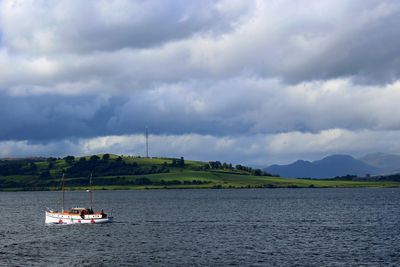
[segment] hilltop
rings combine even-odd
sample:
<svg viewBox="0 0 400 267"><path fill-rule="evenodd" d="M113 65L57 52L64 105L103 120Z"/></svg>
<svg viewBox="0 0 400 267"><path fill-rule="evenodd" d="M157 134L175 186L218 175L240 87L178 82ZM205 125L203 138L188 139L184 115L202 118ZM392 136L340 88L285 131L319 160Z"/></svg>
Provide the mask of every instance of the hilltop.
<svg viewBox="0 0 400 267"><path fill-rule="evenodd" d="M39 158L5 159L0 160L0 189L33 190L59 189L61 177L64 173L67 187L76 189L88 187L89 176L92 172L95 178L95 187L107 189L164 188L198 188L241 187L253 184L256 179L242 180L246 177L257 178L270 175L259 169L254 169L239 165L233 166L229 163L192 161L181 158L145 158L138 156L121 156L110 154L103 154L81 157L68 156L63 158Z"/></svg>

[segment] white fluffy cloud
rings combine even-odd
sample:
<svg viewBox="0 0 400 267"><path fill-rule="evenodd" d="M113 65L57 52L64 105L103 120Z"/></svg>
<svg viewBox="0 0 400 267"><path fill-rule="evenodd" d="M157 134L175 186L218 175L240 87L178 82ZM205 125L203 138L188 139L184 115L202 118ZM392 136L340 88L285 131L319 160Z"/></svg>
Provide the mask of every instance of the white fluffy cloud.
<svg viewBox="0 0 400 267"><path fill-rule="evenodd" d="M32 1L0 0L0 125L0 138L4 155L42 151L52 154L95 152L97 143L104 144L101 148L123 152L125 141L149 126L159 142L155 142L159 153L215 159L258 163L339 152L355 154L370 149L373 142L377 151L393 150L400 127L400 119L396 115L400 92L400 30L396 27L400 22L400 4L394 1L363 0L347 1L280 1L258 0L183 1L179 0L157 1L50 1L46 0ZM68 152L61 144L71 141ZM385 135L386 142L374 139ZM167 139L169 146L162 144ZM198 151L207 146L207 151Z"/></svg>
<svg viewBox="0 0 400 267"><path fill-rule="evenodd" d="M174 135L150 135L150 156L165 157L177 157L184 156L189 159L194 159L206 161L217 160L229 162L235 164L246 164L261 167L276 163L286 163L300 158L308 160L314 160L333 153L352 153L355 157L381 150L391 153L398 153L400 146L392 141L400 138L400 131L372 131L366 130L354 132L341 129L332 129L315 133L292 132L275 134L259 134L251 136L219 136L192 134ZM25 141L0 141L0 157L46 156L87 155L98 153L113 153L121 155L145 155L145 140L143 135L122 135L80 139L71 139L48 142L44 144Z"/></svg>

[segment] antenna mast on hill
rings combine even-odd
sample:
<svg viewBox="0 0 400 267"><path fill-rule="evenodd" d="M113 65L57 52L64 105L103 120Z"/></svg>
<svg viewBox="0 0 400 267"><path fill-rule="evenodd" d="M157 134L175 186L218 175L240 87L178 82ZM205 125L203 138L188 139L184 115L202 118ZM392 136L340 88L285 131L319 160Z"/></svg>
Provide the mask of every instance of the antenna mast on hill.
<svg viewBox="0 0 400 267"><path fill-rule="evenodd" d="M145 138L146 136L146 158L149 158L148 147L148 136L149 138L148 131L148 127L146 127Z"/></svg>

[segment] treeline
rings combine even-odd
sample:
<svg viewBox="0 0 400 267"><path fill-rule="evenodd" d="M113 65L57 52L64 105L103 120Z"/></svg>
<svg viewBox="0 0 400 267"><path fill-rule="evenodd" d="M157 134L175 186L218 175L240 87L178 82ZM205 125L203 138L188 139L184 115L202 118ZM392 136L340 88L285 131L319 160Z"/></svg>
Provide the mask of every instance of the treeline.
<svg viewBox="0 0 400 267"><path fill-rule="evenodd" d="M161 173L165 173L169 172L169 167L184 167L184 159L175 159L172 164L152 165L139 165L135 162L129 163L125 162L123 158L119 157L112 159L109 154L105 154L101 157L94 155L88 158L84 157L76 158L73 156L67 156L61 159L52 157L46 159L34 160L29 159L13 160L0 160L0 176L18 176L16 175L36 176L42 179L48 179L58 177L63 171L67 177L87 177L91 172L95 172L96 176L132 175L140 175ZM65 164L60 164L60 161L65 161Z"/></svg>
<svg viewBox="0 0 400 267"><path fill-rule="evenodd" d="M38 168L34 160L4 160L0 161L0 176L19 175L34 175L38 174Z"/></svg>
<svg viewBox="0 0 400 267"><path fill-rule="evenodd" d="M119 186L125 185L148 186L152 185L153 186L160 186L183 185L198 185L211 183L209 181L197 180L186 181L174 180L166 180L154 181L146 177L142 177L134 179L130 179L125 177L111 177L109 178L97 178L95 181L96 186ZM65 183L66 186L88 186L88 178L75 178L73 179L68 179ZM38 184L43 187L43 185L57 187L61 183L54 181L52 181L45 184Z"/></svg>
<svg viewBox="0 0 400 267"><path fill-rule="evenodd" d="M350 174L343 176L337 176L332 180L340 180L359 181L389 181L400 182L400 174L385 175L381 175L375 176L368 175L361 177L360 177L356 175L348 175Z"/></svg>
<svg viewBox="0 0 400 267"><path fill-rule="evenodd" d="M208 169L212 169L229 170L234 171L234 170L246 172L252 174L256 176L273 176L270 174L260 169L253 169L253 168L241 165L236 165L234 166L230 163L222 163L219 161L211 161L205 166L207 170Z"/></svg>
<svg viewBox="0 0 400 267"><path fill-rule="evenodd" d="M76 162L72 155L64 158L68 165L65 173L67 177L81 177L88 176L91 172L95 172L97 177L98 176L125 175L139 175L161 173L165 173L170 171L167 165L163 165L139 166L136 162L130 163L125 162L121 156L115 159L110 159L109 154L104 154L101 158L95 155L91 156L88 160L84 157L79 158Z"/></svg>
<svg viewBox="0 0 400 267"><path fill-rule="evenodd" d="M137 162L125 159L121 157L110 156L110 154L105 154L100 157L96 155L88 157L81 157L77 158L73 156L67 156L63 158L55 158L53 157L45 158L10 160L0 160L0 176L16 176L20 175L37 177L42 180L45 180L59 177L63 172L67 178L86 177L92 172L97 176L110 176L133 175L145 175L170 172L170 169L181 168L187 168L183 157L179 158L166 158L164 163L146 164L138 164ZM255 169L241 165L234 166L230 163L222 163L219 161L211 161L199 167L188 167L194 170L218 170L231 171L240 174L251 174L257 176L272 176L272 175L260 169Z"/></svg>

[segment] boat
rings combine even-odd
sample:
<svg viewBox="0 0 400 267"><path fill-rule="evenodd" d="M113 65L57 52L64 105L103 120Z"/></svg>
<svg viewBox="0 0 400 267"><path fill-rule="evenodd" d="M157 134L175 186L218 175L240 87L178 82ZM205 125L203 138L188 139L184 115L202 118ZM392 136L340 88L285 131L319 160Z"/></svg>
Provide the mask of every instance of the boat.
<svg viewBox="0 0 400 267"><path fill-rule="evenodd" d="M76 207L69 210L64 210L64 198L65 194L64 185L64 175L63 173L61 185L62 189L61 204L61 211L55 211L48 209L45 213L46 217L45 222L47 224L92 224L107 223L112 222L113 218L114 217L110 216L103 212L103 210L96 212L93 209L93 200L92 177L92 172L90 175L90 189L88 190L89 194L90 202L90 207L88 208Z"/></svg>

